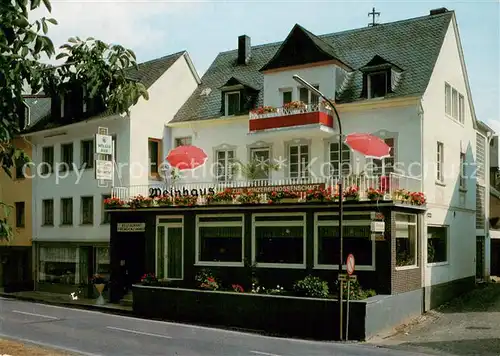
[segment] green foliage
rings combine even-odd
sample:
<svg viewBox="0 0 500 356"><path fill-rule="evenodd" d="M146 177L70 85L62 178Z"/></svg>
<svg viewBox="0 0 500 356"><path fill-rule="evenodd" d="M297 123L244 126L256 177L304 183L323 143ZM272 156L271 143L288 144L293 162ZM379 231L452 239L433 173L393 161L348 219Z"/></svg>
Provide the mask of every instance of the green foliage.
<svg viewBox="0 0 500 356"><path fill-rule="evenodd" d="M293 288L296 294L300 296L312 297L317 298L327 298L329 294L329 290L328 283L322 280L318 277L313 276L309 275L302 280L296 282Z"/></svg>
<svg viewBox="0 0 500 356"><path fill-rule="evenodd" d="M349 289L349 293L348 292L348 286L347 282L343 282L343 296L344 300L346 300L348 295L349 294L349 299L352 300L362 300L376 295L376 292L373 290L363 290L361 286L357 280L351 280L350 283Z"/></svg>
<svg viewBox="0 0 500 356"><path fill-rule="evenodd" d="M269 161L259 161L254 159L246 163L242 163L241 161L236 161L234 164L234 170L240 172L244 178L251 180L264 179L262 178L266 178L262 173L268 170L271 171L275 171L279 170L279 166Z"/></svg>

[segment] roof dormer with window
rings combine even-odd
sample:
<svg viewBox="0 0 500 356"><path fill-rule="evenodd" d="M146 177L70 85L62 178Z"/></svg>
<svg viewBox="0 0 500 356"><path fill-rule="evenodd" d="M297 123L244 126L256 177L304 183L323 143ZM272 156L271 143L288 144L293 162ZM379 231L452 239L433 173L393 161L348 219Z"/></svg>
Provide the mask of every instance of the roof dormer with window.
<svg viewBox="0 0 500 356"><path fill-rule="evenodd" d="M220 88L222 97L221 100L221 114L224 116L236 116L248 113L254 107L259 91L251 83L246 83L242 80L234 77L232 77Z"/></svg>
<svg viewBox="0 0 500 356"><path fill-rule="evenodd" d="M394 92L400 80L402 72L403 72L401 68L378 55L375 55L368 63L359 69L363 74L363 87L361 97L369 99L380 98L386 97L390 93Z"/></svg>

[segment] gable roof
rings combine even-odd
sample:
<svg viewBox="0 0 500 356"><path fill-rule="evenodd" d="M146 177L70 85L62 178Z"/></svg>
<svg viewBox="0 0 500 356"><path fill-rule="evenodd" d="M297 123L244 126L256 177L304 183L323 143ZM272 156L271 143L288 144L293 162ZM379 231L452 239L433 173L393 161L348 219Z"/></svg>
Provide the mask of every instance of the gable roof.
<svg viewBox="0 0 500 356"><path fill-rule="evenodd" d="M181 56L187 53L186 51L182 51L173 54L138 64L137 68L130 68L126 70L126 76L133 80L141 82L148 90ZM31 133L64 126L67 126L77 122L91 120L117 114L108 109L102 113L89 118L83 118L79 120L74 120L68 123L60 120L55 120L52 118L50 110L51 102L50 97L47 101L38 101L38 103L32 103L31 110L40 111L45 111L45 115L34 122L32 118L31 125L24 133Z"/></svg>
<svg viewBox="0 0 500 356"><path fill-rule="evenodd" d="M355 69L349 81L349 85L336 100L340 103L352 102L360 99L362 87L362 72L358 70L377 55L403 70L403 75L395 91L387 95L387 98L422 95L426 89L451 20L454 15L453 11L441 14L425 16L389 23L314 37L328 45L339 59ZM264 74L259 71L275 56L283 43L279 42L251 47L251 57L248 65L237 65L237 50L220 53L203 76L201 84L177 113L171 123L211 119L221 117L221 92L219 88L233 76L254 84L259 90L256 106L263 106L263 82ZM199 95L206 87L212 89L209 95Z"/></svg>

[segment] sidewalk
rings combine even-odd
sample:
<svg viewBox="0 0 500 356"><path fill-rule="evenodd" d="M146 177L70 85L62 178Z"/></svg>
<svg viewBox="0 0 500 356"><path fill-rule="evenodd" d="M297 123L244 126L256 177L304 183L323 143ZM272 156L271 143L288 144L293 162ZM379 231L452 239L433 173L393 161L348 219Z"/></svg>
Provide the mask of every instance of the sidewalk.
<svg viewBox="0 0 500 356"><path fill-rule="evenodd" d="M118 304L107 303L103 305L96 305L96 299L91 299L79 298L75 300L72 299L71 295L34 291L21 291L23 292L8 293L0 292L0 297L47 304L73 308L77 308L104 312L123 315L133 315L132 307Z"/></svg>

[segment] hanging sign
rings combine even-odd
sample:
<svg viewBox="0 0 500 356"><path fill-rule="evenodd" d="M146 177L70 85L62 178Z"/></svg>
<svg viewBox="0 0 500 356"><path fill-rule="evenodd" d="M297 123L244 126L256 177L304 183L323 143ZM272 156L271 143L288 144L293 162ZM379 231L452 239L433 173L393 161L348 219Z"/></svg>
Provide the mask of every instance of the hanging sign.
<svg viewBox="0 0 500 356"><path fill-rule="evenodd" d="M97 134L95 135L96 149L96 154L112 155L113 153L113 149L112 136L106 135Z"/></svg>
<svg viewBox="0 0 500 356"><path fill-rule="evenodd" d="M112 180L113 178L113 162L109 161L101 160L96 160L96 167L95 172L97 181L98 180Z"/></svg>

